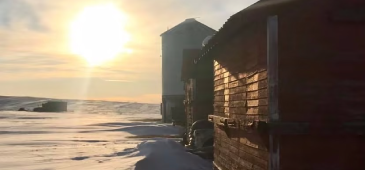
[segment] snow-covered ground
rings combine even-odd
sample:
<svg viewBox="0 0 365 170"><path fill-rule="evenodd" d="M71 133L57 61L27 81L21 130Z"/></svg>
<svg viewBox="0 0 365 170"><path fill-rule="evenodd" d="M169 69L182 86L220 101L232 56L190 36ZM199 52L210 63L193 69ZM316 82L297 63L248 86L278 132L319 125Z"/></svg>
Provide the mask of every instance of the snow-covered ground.
<svg viewBox="0 0 365 170"><path fill-rule="evenodd" d="M161 116L159 112L159 105L155 104L127 103L96 101L75 101L69 100L70 112L64 113L44 113L11 111L23 107L28 108L37 106L43 99L27 98L0 97L0 133L0 170L61 170L68 169L107 170L124 169L147 170L199 170L212 169L211 162L206 161L195 155L185 152L183 147L171 139L155 138L144 139L135 137L147 135L151 136L178 135L182 132L179 128L156 122Z"/></svg>

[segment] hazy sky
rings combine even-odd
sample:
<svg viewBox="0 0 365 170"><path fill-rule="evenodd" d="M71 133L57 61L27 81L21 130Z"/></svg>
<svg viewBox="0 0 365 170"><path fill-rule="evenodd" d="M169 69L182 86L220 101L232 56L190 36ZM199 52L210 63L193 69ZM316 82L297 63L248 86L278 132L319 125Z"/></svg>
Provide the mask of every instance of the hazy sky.
<svg viewBox="0 0 365 170"><path fill-rule="evenodd" d="M161 99L161 56L160 34L165 31L188 18L196 17L201 22L217 30L221 27L230 16L255 2L257 0L0 0L0 95L30 96L76 99L95 99L159 103ZM81 57L71 53L69 45L69 29L71 21L86 7L104 4L110 2L114 4L126 15L125 30L130 36L130 41L125 44L125 48L131 49L133 53L122 53L112 60L99 66L92 67Z"/></svg>

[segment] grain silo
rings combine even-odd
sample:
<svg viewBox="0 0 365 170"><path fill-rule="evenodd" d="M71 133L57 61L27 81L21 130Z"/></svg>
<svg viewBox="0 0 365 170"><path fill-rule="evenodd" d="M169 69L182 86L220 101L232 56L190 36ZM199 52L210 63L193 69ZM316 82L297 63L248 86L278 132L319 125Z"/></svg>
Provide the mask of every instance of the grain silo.
<svg viewBox="0 0 365 170"><path fill-rule="evenodd" d="M202 45L202 41L208 36L213 35L216 31L192 18L191 19L187 19L183 22L161 34L162 40L162 102L161 111L163 119L163 122L171 122L173 112L177 114L184 114L184 108L183 104L184 96L184 85L180 78L181 72L183 49L200 49Z"/></svg>

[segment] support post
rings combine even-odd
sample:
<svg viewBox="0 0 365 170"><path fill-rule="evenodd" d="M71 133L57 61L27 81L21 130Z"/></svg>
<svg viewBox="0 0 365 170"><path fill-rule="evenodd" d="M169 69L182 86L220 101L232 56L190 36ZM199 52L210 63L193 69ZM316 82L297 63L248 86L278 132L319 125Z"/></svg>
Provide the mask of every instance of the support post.
<svg viewBox="0 0 365 170"><path fill-rule="evenodd" d="M269 117L269 122L279 122L278 99L278 16L270 16L267 20L267 57L268 81L269 87L268 85ZM279 145L279 140L278 136L273 134L269 134L269 152L270 150L269 169L272 170L280 170L279 161L280 163L279 154L280 150Z"/></svg>

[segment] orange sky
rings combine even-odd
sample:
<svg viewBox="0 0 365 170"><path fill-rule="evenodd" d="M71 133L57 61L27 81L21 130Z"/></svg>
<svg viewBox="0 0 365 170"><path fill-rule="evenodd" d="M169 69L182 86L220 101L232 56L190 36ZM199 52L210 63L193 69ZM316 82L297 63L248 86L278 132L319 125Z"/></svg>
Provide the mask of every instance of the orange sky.
<svg viewBox="0 0 365 170"><path fill-rule="evenodd" d="M94 99L159 103L161 94L161 57L160 34L170 28L188 18L199 17L196 19L215 29L219 29L228 18L228 17L251 4L257 0L211 0L207 1L191 0L81 0L74 1L69 0L0 0L0 7L0 67L0 95L29 96L77 99ZM97 67L90 67L83 58L72 53L69 47L69 26L71 22L85 7L102 4L112 2L126 15L125 31L131 36L130 41L125 44L125 48L131 49L134 53L122 53L112 60Z"/></svg>

